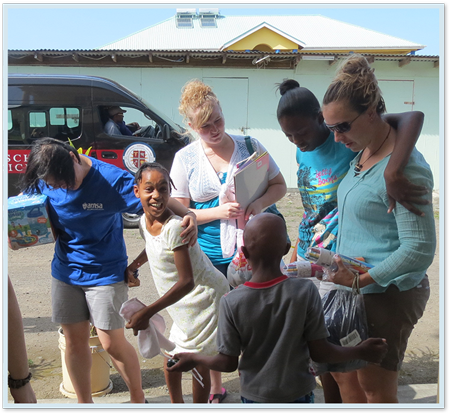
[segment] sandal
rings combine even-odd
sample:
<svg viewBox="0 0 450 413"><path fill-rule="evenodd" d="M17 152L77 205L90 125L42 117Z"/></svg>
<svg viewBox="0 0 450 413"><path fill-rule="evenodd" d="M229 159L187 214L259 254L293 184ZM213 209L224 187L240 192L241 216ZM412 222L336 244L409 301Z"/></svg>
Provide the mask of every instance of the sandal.
<svg viewBox="0 0 450 413"><path fill-rule="evenodd" d="M212 402L214 399L218 399L219 403L222 403L225 398L226 398L227 394L227 392L225 388L222 388L222 393L220 394L210 394L209 397L208 403L212 404Z"/></svg>

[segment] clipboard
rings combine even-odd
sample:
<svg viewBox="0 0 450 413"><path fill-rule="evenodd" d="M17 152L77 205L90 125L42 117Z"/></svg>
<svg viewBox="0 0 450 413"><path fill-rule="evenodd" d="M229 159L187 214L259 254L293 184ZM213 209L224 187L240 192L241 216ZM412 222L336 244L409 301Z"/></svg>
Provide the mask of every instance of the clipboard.
<svg viewBox="0 0 450 413"><path fill-rule="evenodd" d="M235 191L236 202L240 204L241 208L245 210L248 206L250 204L264 194L268 187L269 167L269 154L265 152L254 158L254 154L242 163L240 169L239 167L234 177Z"/></svg>

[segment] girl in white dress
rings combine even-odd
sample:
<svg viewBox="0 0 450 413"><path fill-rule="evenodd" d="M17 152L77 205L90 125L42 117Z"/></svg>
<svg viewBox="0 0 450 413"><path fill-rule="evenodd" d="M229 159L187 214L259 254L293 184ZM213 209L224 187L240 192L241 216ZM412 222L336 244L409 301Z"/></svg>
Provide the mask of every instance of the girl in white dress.
<svg viewBox="0 0 450 413"><path fill-rule="evenodd" d="M167 206L171 190L171 182L168 171L158 163L145 163L138 170L135 177L135 194L141 201L144 211L140 224L141 233L146 243L146 247L126 270L131 273L148 261L155 284L160 298L132 316L125 327L133 329L135 335L148 327L149 319L156 313L166 308L173 321L169 339L176 344L174 354L180 352L193 352L208 355L217 354L216 339L219 304L221 298L229 289L228 282L202 251L197 243L191 248L181 237L181 218L175 215ZM208 369L201 368L197 370L203 378L204 388L193 378L193 403L207 403L210 389L210 375ZM181 373L170 373L165 369L165 377L172 403L183 403L181 380Z"/></svg>

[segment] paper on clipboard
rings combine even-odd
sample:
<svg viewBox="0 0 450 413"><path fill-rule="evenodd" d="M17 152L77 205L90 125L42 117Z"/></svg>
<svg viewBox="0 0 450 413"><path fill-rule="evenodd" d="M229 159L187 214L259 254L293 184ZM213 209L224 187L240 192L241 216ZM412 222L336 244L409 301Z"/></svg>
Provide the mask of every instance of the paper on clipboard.
<svg viewBox="0 0 450 413"><path fill-rule="evenodd" d="M244 168L239 168L234 177L236 201L240 204L241 208L245 210L249 204L263 195L267 189L268 185L269 167L269 154L265 152L258 157L250 162L245 164Z"/></svg>

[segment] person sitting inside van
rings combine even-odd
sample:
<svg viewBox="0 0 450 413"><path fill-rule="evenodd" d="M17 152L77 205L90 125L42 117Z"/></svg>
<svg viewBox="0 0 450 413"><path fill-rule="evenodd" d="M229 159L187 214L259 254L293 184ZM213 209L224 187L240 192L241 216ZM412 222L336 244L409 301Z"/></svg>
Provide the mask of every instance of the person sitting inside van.
<svg viewBox="0 0 450 413"><path fill-rule="evenodd" d="M132 128L135 131L141 128L137 122L131 123L127 125L124 121L124 114L127 111L117 106L113 106L108 109L109 120L105 123L104 130L106 134L113 135L124 135L133 136Z"/></svg>

